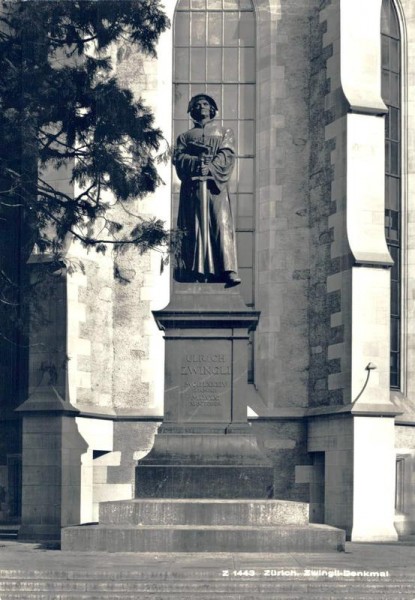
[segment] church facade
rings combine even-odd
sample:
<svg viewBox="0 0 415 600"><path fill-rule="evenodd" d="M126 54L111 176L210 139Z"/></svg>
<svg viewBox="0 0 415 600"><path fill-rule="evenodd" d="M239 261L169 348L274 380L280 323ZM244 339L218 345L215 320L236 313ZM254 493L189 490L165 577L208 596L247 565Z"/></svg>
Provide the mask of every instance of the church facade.
<svg viewBox="0 0 415 600"><path fill-rule="evenodd" d="M169 145L192 124L186 111L190 97L203 92L215 99L221 124L235 131L237 161L229 187L236 230L241 294L246 305L261 312L257 329L251 336L246 375L249 385L249 419L261 449L274 465L274 498L310 502L310 521L343 528L354 541L386 541L415 531L415 277L415 112L415 6L411 0L171 0L165 5L173 26L160 37L156 59L145 57L120 44L112 53L118 79L150 105ZM61 526L97 521L99 501L133 498L135 462L150 452L156 430L163 418L164 368L164 341L151 312L168 305L171 282L170 267L161 268L164 256L154 251L138 257L132 250L116 256L88 253L73 242L67 248L68 260L85 268L59 274L55 299L48 307L49 325L33 332L25 360L5 344L1 390L0 522L19 523L22 538L58 537ZM153 196L138 202L131 212L162 218L170 228L176 223L180 184L170 163L159 165L163 184ZM51 177L68 184L63 173L50 173ZM4 244L3 254L12 253L12 246ZM33 254L30 263L45 259Z"/></svg>

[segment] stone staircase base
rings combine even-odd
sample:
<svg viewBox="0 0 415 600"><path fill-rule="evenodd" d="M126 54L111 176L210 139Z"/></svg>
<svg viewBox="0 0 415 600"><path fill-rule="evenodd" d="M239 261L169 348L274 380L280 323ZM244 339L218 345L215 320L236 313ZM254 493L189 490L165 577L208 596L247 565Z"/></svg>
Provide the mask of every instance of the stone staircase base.
<svg viewBox="0 0 415 600"><path fill-rule="evenodd" d="M319 552L340 551L344 549L345 535L343 531L324 525L255 527L243 526L223 526L219 527L207 526L128 526L92 525L66 528L62 537L62 549L66 551L137 552L264 552Z"/></svg>
<svg viewBox="0 0 415 600"><path fill-rule="evenodd" d="M100 525L91 524L65 528L62 532L62 551L134 552L288 552L324 552L345 550L345 531L324 525L309 525L308 520L308 505L303 503L273 500L149 499L135 499L123 501L100 503Z"/></svg>

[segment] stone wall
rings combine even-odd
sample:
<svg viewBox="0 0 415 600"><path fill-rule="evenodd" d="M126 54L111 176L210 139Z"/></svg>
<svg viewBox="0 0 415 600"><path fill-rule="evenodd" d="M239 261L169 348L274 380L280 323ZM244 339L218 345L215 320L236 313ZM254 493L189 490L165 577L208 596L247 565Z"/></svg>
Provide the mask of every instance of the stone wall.
<svg viewBox="0 0 415 600"><path fill-rule="evenodd" d="M160 423L159 421L145 421L139 422L119 421L114 424L114 448L123 448L119 465L115 467L109 467L107 481L112 484L124 483L126 481L130 481L134 483L135 478L134 469L138 461L142 458L151 450L154 440L154 436Z"/></svg>
<svg viewBox="0 0 415 600"><path fill-rule="evenodd" d="M265 1L256 3L264 8L257 10L258 42L257 125L258 137L257 180L256 287L255 306L262 312L256 336L255 369L256 385L265 405L277 410L283 406L307 406L308 354L308 326L307 303L309 268L308 189L309 134L310 18L317 3L291 2L271 2L267 10Z"/></svg>
<svg viewBox="0 0 415 600"><path fill-rule="evenodd" d="M309 498L309 480L300 482L296 476L296 465L309 465L310 459L306 444L306 423L299 421L288 420L284 421L252 421L252 428L257 437L259 448L272 462L274 467L274 497L278 499L307 502Z"/></svg>
<svg viewBox="0 0 415 600"><path fill-rule="evenodd" d="M365 14L371 25L365 36L361 25L353 27L353 15L359 10L356 2L332 1L322 3L318 21L314 29L311 121L314 142L311 157L312 251L313 262L310 290L310 402L312 406L347 404L356 399L365 382L365 368L371 361L378 369L372 378L365 396L388 403L389 373L389 276L388 267L391 263L384 236L384 105L380 96L380 1L374 0L365 5ZM369 306L377 306L371 313Z"/></svg>
<svg viewBox="0 0 415 600"><path fill-rule="evenodd" d="M162 415L163 407L164 357L164 342L152 316L151 310L162 308L168 303L169 283L169 268L162 268L162 254L154 250L141 256L133 249L120 254L115 261L115 267L121 277L114 281L114 329L117 333L114 343L114 366L113 391L114 409L124 411L155 411ZM171 136L171 113L166 107L172 97L171 78L171 62L172 50L170 46L170 62L167 70L163 48L171 42L171 30L163 35L159 45L158 59L143 56L135 49L121 45L117 50L115 60L117 76L121 84L130 89L137 98L142 98L153 110L156 126L160 127L167 141L160 149L160 153L168 148ZM155 193L135 202L129 208L132 215L120 210L118 215L128 227L137 223L136 214L145 219L156 217L164 220L167 229L171 227L170 216L170 196L171 164L169 160L160 165L160 175L164 182Z"/></svg>
<svg viewBox="0 0 415 600"><path fill-rule="evenodd" d="M350 535L353 518L353 421L344 417L327 416L310 422L308 430L308 452L315 453L325 452L324 479L324 523L342 528ZM315 498L311 498L312 503Z"/></svg>
<svg viewBox="0 0 415 600"><path fill-rule="evenodd" d="M21 424L20 420L16 418L0 421L0 522L5 521L16 521L19 517L20 499L21 458Z"/></svg>
<svg viewBox="0 0 415 600"><path fill-rule="evenodd" d="M341 209L342 194L332 194L332 189L335 185L335 159L342 165L341 143L336 145L337 136L334 130L328 137L324 128L341 116L333 105L333 99L339 96L340 82L333 66L333 55L338 52L339 32L333 17L331 2L325 2L320 4L320 10L315 10L311 19L311 34L310 59L311 63L310 86L310 203L309 221L311 237L309 303L310 360L309 395L310 406L342 403L343 396L341 390L329 388L329 376L340 372L340 358L329 351L329 347L344 342L344 333L341 321L341 296L339 290L327 291L327 277L333 271L332 248L336 237L337 244L342 235L341 231L335 231L330 222L331 216Z"/></svg>
<svg viewBox="0 0 415 600"><path fill-rule="evenodd" d="M78 266L75 272L67 276L68 304L68 380L70 401L73 405L85 410L93 408L104 410L112 407L113 333L112 305L113 301L111 288L113 281L111 260L92 251L88 254L77 245L71 248L74 262L82 262L84 273Z"/></svg>

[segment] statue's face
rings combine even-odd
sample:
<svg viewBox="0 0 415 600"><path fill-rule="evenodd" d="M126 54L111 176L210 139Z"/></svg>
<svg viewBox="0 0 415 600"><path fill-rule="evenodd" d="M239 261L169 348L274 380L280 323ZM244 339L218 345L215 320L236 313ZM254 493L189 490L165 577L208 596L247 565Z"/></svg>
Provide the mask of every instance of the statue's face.
<svg viewBox="0 0 415 600"><path fill-rule="evenodd" d="M210 102L206 99L202 97L202 98L198 99L194 105L192 112L192 116L197 120L203 120L207 118L210 118L211 114L211 106Z"/></svg>

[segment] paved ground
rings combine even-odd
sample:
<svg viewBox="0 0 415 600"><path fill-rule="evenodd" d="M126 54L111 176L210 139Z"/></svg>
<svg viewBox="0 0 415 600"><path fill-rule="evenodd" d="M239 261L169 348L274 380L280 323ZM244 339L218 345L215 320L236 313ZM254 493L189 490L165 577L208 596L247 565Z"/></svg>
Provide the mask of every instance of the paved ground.
<svg viewBox="0 0 415 600"><path fill-rule="evenodd" d="M222 553L173 553L165 554L143 553L107 553L63 552L51 546L0 540L0 600L216 600L221 597L230 600L349 600L415 600L415 538L400 543L380 544L347 544L346 552L310 554L302 553L262 554Z"/></svg>
<svg viewBox="0 0 415 600"><path fill-rule="evenodd" d="M119 569L125 571L137 569L146 570L154 576L157 572L183 575L190 571L207 577L220 575L224 571L229 571L229 577L245 577L238 571L255 570L260 577L267 570L289 569L301 572L308 569L323 570L321 569L359 571L388 571L390 577L405 576L415 581L415 535L402 542L378 544L354 543L346 543L346 552L310 554L302 553L263 554L227 553L207 554L171 553L167 554L139 553L90 553L62 552L53 546L5 540L0 540L0 570L74 570L113 571Z"/></svg>

